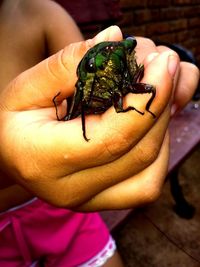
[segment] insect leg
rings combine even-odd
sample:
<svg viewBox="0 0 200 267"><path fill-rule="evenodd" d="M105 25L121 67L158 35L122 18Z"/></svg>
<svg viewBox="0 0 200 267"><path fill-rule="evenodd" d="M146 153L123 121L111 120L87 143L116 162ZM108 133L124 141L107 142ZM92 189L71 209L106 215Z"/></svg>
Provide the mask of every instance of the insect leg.
<svg viewBox="0 0 200 267"><path fill-rule="evenodd" d="M113 96L113 104L115 109L117 113L123 112L127 112L131 110L135 110L137 112L142 115L143 115L145 114L134 107L130 106L125 109L123 107L123 98L122 94L118 93L115 92Z"/></svg>
<svg viewBox="0 0 200 267"><path fill-rule="evenodd" d="M136 82L141 80L144 74L144 66L143 65L139 65L137 71L137 72L134 76L132 83L136 83Z"/></svg>
<svg viewBox="0 0 200 267"><path fill-rule="evenodd" d="M90 139L87 138L86 135L85 118L85 101L83 101L81 107L81 112L82 126L83 135L84 139L88 142Z"/></svg>
<svg viewBox="0 0 200 267"><path fill-rule="evenodd" d="M154 86L142 83L135 83L137 84L133 84L131 89L129 90L133 93L136 94L140 94L151 93L152 95L148 102L147 101L146 107L145 109L154 117L152 118L156 118L156 115L152 112L150 111L150 107L154 98L155 98L156 92L156 90Z"/></svg>
<svg viewBox="0 0 200 267"><path fill-rule="evenodd" d="M80 108L83 98L83 91L81 87L79 90L77 88L74 95L70 106L68 110L68 114L65 119L66 120L70 120L75 118L79 116L81 112L81 108Z"/></svg>
<svg viewBox="0 0 200 267"><path fill-rule="evenodd" d="M63 119L60 119L58 115L58 111L56 99L60 94L60 92L58 93L54 96L52 100L55 107L57 120L60 121Z"/></svg>

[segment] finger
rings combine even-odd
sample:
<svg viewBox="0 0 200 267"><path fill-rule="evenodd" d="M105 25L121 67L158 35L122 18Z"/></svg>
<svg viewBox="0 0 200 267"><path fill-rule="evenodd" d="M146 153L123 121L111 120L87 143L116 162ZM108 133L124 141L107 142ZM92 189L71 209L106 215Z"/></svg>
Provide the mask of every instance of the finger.
<svg viewBox="0 0 200 267"><path fill-rule="evenodd" d="M144 116L133 111L131 111L124 113L116 113L113 106L102 115L91 115L86 117L86 127L87 137L91 139L88 143L84 140L81 125L81 119L79 118L66 122L59 122L53 125L54 127L52 134L47 140L51 145L50 151L57 151L57 153L60 157L59 162L62 162L68 172L72 172L86 168L103 164L112 161L126 153L145 135L155 122L150 113L146 112ZM158 118L168 104L172 90L173 78L168 69L168 64L169 54L165 52L154 59L146 68L143 82L151 84L156 87L156 97L153 102L151 108ZM148 100L144 97L143 93L136 102L136 94L129 94L124 99L124 107L133 106L142 111L145 111L145 106ZM48 135L49 130L48 130L41 133L44 135L42 139L43 141ZM50 141L52 137L52 143Z"/></svg>
<svg viewBox="0 0 200 267"><path fill-rule="evenodd" d="M158 52L157 49L157 48L153 41L150 39L142 37L136 37L137 42L136 51L136 57L138 64L143 62L146 57L150 54L156 52L154 53Z"/></svg>
<svg viewBox="0 0 200 267"><path fill-rule="evenodd" d="M56 162L60 162L62 166L61 170L71 173L87 168L104 164L108 162L111 162L131 150L137 143L149 130L155 122L150 113L146 112L144 116L133 111L131 111L124 113L116 113L113 106L102 115L91 115L86 117L86 125L87 135L90 139L89 143L84 140L81 125L81 119L79 118L66 122L55 122L39 128L38 135L34 133L34 140L43 140L44 150L55 151L58 158ZM168 53L163 53L154 59L146 68L143 82L153 84L156 88L156 97L153 102L151 108L158 118L165 108L168 103L172 90L173 78L168 69ZM124 107L133 106L142 111L145 111L145 106L148 100L141 94L139 101L135 101L137 95L131 94L124 98ZM42 165L49 164L45 160Z"/></svg>
<svg viewBox="0 0 200 267"><path fill-rule="evenodd" d="M110 27L96 35L96 37L94 37L95 43L96 44L103 41L121 41L122 39L122 33L119 27L117 26L112 26Z"/></svg>
<svg viewBox="0 0 200 267"><path fill-rule="evenodd" d="M38 147L38 141L41 150L53 156L42 160L39 156L34 156L34 162L32 159L28 160L29 153L26 156L27 164L22 171L24 177L30 178L27 170L31 170L34 166L27 167L33 163L41 173L35 173L42 176L42 172L49 172L47 176L56 176L58 178L83 169L100 165L111 162L125 154L135 146L139 141L149 130L155 122L150 113L146 112L144 116L133 111L117 114L113 107L101 115L95 115L87 116L86 123L87 134L90 139L89 143L84 140L81 125L81 119L77 118L67 122L47 121L41 125L45 118L40 118L40 121L33 121L30 125L30 117L32 113L35 120L35 111L30 114L26 112L22 112L13 118L13 124L11 119L6 120L6 128L4 140L10 141L6 136L7 131L10 132L10 127L14 125L16 131L12 128L12 132L14 133L12 146L16 153L21 150L20 146L23 146L24 151L29 151L29 147ZM158 118L165 108L168 103L172 89L173 78L168 69L168 65L169 54L165 52L160 55L151 61L145 70L143 82L151 84L156 87L156 97L153 102L151 108ZM135 104L136 94L129 94L124 99L124 107L131 105L137 107L137 109L145 111L146 100L143 95ZM17 130L19 124L23 130L23 134ZM55 167L52 163L51 157L55 158ZM23 166L19 158L16 164ZM58 162L60 165L60 172L57 172L58 168ZM21 142L14 142L18 137ZM34 150L37 155L38 151ZM23 138L23 144L21 141Z"/></svg>
<svg viewBox="0 0 200 267"><path fill-rule="evenodd" d="M126 154L114 161L105 165L94 168L92 168L89 170L77 173L71 176L71 180L66 182L69 182L71 187L75 188L75 184L79 181L79 185L82 184L82 194L79 190L79 196L85 196L85 199L95 197L96 194L114 185L119 183L124 180L142 171L156 159L159 153L165 134L168 125L170 112L168 108L165 113L160 117L158 121L138 144ZM74 199L73 200L72 196L70 200L72 205L77 205L78 198ZM84 192L84 188L85 186L91 189L87 192ZM63 186L66 181L62 180ZM78 189L81 190L81 185ZM81 201L85 200L82 197ZM91 181L91 176L93 178Z"/></svg>
<svg viewBox="0 0 200 267"><path fill-rule="evenodd" d="M120 40L122 35L120 29L116 26L111 26L97 35L96 37L90 40L72 44L50 57L20 75L2 92L2 96L0 101L0 105L5 106L9 110L17 110L32 109L38 107L46 107L53 106L52 98L60 92L61 93L59 97L63 99L71 95L74 90L74 86L77 79L76 74L76 69L79 62L89 48L102 41L107 41L111 40L114 41Z"/></svg>
<svg viewBox="0 0 200 267"><path fill-rule="evenodd" d="M167 134L162 146L161 150L156 160L149 166L146 169L130 178L109 188L108 188L89 200L89 201L75 209L79 211L90 211L120 209L135 208L142 205L149 203L157 199L161 193L162 187L165 180L167 174L169 155L169 139Z"/></svg>
<svg viewBox="0 0 200 267"><path fill-rule="evenodd" d="M55 172L49 167L50 176L47 176L49 172L45 169L46 177L42 177L41 181L36 177L35 181L28 179L29 190L55 205L70 208L77 206L85 202L94 197L94 196L107 188L116 184L143 170L154 161L157 157L164 138L170 115L170 109L168 108L161 116L158 121L143 139L130 151L115 161L101 166L91 168L70 174L67 176L59 177L57 175L63 175L57 168ZM55 177L58 177L56 181L56 186L54 186L54 181ZM97 154L93 154L94 159ZM81 164L82 163L77 161L76 163ZM69 189L73 187L73 191ZM25 188L26 184L24 184Z"/></svg>
<svg viewBox="0 0 200 267"><path fill-rule="evenodd" d="M179 79L178 79L174 96L174 98L172 110L172 115L176 112L180 110L191 100L197 86L199 82L199 69L193 64L186 62L181 62L180 67Z"/></svg>
<svg viewBox="0 0 200 267"><path fill-rule="evenodd" d="M180 67L178 75L176 75L175 80L176 80L175 84L175 88L173 104L172 109L172 115L173 115L184 107L191 99L197 87L199 80L199 70L195 65L188 62L183 62L183 60L180 64ZM158 46L157 48L159 52L167 51L171 50L167 47L163 46Z"/></svg>

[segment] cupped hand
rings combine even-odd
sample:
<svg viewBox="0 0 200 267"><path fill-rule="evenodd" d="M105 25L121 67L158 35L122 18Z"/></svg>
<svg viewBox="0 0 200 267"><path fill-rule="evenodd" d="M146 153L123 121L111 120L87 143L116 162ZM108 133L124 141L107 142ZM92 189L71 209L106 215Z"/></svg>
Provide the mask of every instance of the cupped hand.
<svg viewBox="0 0 200 267"><path fill-rule="evenodd" d="M84 42L71 44L61 51L18 76L0 95L0 121L1 127L0 132L1 148L0 155L1 169L9 177L14 177L15 181L23 186L35 195L57 206L69 208L77 208L81 210L91 210L132 207L155 199L160 193L167 170L168 154L168 138L166 134L173 97L176 93L177 84L179 84L181 67L177 54L171 50L159 51L150 40L143 38L138 38L137 54L139 62L143 62L145 66L145 73L142 81L156 86L156 96L151 106L151 110L156 116L156 121L147 111L143 116L133 111L117 114L112 106L104 114L87 116L86 120L87 134L91 141L87 142L83 138L81 126L81 117L67 122L57 121L55 109L52 101L53 97L59 93L58 99L60 103L59 110L63 111L62 100L73 94L76 80L76 69L79 62L87 50L99 42L108 40L113 41L121 40L122 36L119 28L113 26L100 33L93 39ZM132 105L143 112L149 96L128 94L124 99L124 106ZM184 103L190 100L184 96ZM196 76L195 70L191 75ZM193 84L191 91L195 89Z"/></svg>

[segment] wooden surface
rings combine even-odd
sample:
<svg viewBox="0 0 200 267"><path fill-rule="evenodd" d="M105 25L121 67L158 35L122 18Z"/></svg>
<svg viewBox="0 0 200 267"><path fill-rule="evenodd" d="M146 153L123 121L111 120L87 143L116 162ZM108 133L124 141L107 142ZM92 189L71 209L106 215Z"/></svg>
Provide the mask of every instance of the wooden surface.
<svg viewBox="0 0 200 267"><path fill-rule="evenodd" d="M169 172L173 170L178 165L183 161L196 146L200 141L200 101L198 102L193 102L189 103L185 109L175 117L172 120L170 124L170 132L171 140L170 149L170 153Z"/></svg>
<svg viewBox="0 0 200 267"><path fill-rule="evenodd" d="M183 161L191 152L197 145L200 141L200 102L190 102L186 108L172 119L170 125L170 134L171 138L170 147L170 153L169 172L170 172L179 166ZM122 223L133 210L131 208L126 210L108 211L104 211L100 213L103 218L111 231L117 228L116 227Z"/></svg>

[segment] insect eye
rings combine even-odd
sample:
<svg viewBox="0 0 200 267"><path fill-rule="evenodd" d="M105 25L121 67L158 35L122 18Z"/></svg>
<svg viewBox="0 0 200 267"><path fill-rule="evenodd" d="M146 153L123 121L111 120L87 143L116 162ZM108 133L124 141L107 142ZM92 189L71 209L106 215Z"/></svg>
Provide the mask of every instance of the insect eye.
<svg viewBox="0 0 200 267"><path fill-rule="evenodd" d="M114 46L110 45L108 46L106 46L105 49L107 51L113 51L114 50Z"/></svg>
<svg viewBox="0 0 200 267"><path fill-rule="evenodd" d="M96 72L96 68L95 61L94 57L90 59L86 62L85 67L87 71L88 72L92 72L90 73Z"/></svg>

